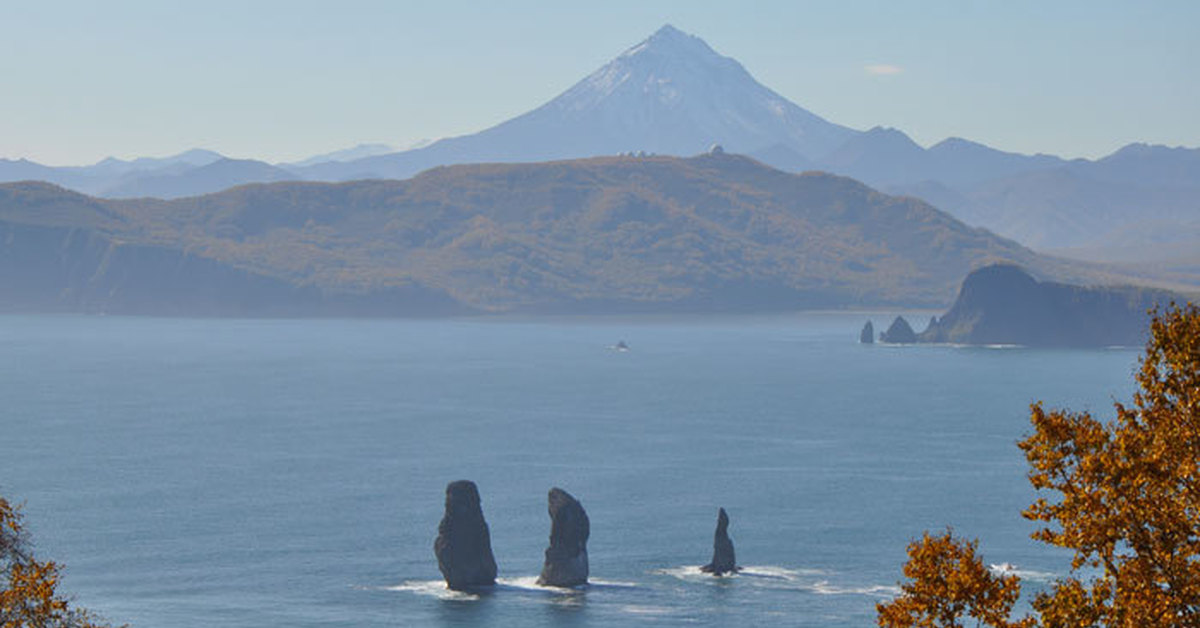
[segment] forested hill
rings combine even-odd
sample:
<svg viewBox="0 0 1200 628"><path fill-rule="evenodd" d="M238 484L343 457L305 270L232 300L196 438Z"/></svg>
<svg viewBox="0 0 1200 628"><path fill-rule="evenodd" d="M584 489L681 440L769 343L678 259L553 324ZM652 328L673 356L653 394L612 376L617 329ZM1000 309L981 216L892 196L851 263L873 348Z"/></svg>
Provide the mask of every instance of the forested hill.
<svg viewBox="0 0 1200 628"><path fill-rule="evenodd" d="M175 201L95 199L38 182L0 185L0 302L6 311L84 311L211 315L433 315L484 312L764 311L808 308L887 306L943 306L951 302L966 272L987 262L1011 261L1048 278L1089 283L1106 279L1097 268L1044 257L983 230L971 228L919 200L886 196L850 179L820 173L788 174L741 156L716 153L693 157L610 157L536 164L494 164L439 167L404 181L257 184Z"/></svg>

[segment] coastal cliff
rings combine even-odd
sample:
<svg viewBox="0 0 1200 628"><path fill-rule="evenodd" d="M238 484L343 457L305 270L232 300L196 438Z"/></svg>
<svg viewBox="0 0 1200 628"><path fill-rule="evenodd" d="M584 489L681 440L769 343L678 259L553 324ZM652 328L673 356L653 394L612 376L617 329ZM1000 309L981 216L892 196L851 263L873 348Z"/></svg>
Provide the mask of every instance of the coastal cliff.
<svg viewBox="0 0 1200 628"><path fill-rule="evenodd" d="M1138 346L1144 342L1149 309L1185 298L1167 291L1130 287L1084 287L1051 282L1040 282L1024 270L1014 265L998 264L976 269L966 277L955 302L945 315L932 321L927 329L916 336L919 342L955 343L980 345L1007 344L1040 347L1077 347Z"/></svg>

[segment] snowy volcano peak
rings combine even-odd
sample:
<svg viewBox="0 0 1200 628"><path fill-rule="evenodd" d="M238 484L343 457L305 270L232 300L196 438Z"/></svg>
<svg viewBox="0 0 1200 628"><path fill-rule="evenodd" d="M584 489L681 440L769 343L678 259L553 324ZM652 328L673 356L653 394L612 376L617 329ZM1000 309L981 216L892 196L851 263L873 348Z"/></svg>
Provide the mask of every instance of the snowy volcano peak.
<svg viewBox="0 0 1200 628"><path fill-rule="evenodd" d="M693 57L697 58L712 57L723 58L699 37L685 33L668 23L646 39L622 53L618 59L636 57L647 58L657 56Z"/></svg>
<svg viewBox="0 0 1200 628"><path fill-rule="evenodd" d="M539 161L644 152L656 154L690 156L704 152L715 143L734 153L775 156L789 164L813 164L860 132L824 120L759 83L740 63L717 52L701 39L667 24L538 108L474 134L443 139L424 148L362 159L331 167L320 164L311 176L325 178L404 177L433 166L453 163Z"/></svg>
<svg viewBox="0 0 1200 628"><path fill-rule="evenodd" d="M751 153L782 144L798 154L814 159L825 155L855 133L849 129L831 123L803 109L757 82L739 62L716 52L705 41L667 24L646 39L630 48L550 102L514 122L524 127L538 121L577 133L576 146L590 145L597 154L634 150L681 155L697 154L713 143L720 143L733 152Z"/></svg>
<svg viewBox="0 0 1200 628"><path fill-rule="evenodd" d="M683 32L668 24L661 28L648 38L628 49L611 62L590 77L602 77L602 83L615 84L632 78L644 82L647 91L654 91L656 87L671 83L693 83L692 87L699 90L711 88L713 83L735 81L753 83L753 79L737 61L719 54L700 38Z"/></svg>

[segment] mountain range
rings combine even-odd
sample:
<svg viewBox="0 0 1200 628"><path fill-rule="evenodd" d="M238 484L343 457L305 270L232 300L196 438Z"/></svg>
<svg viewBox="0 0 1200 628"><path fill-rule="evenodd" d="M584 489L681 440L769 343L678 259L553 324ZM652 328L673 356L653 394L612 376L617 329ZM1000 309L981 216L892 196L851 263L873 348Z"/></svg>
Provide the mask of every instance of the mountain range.
<svg viewBox="0 0 1200 628"><path fill-rule="evenodd" d="M386 145L365 145L288 164L229 159L210 151L195 150L164 159L106 160L91 166L51 168L23 160L0 160L0 181L40 180L105 198L154 197L168 199L199 195L247 183L290 180L341 181L364 179L404 179L435 166L465 163L532 162L618 154L696 155L714 143L789 172L817 170L853 177L886 192L921 197L971 225L984 227L1038 249L1098 261L1154 264L1158 270L1200 274L1200 150L1131 144L1100 160L1068 160L1050 155L1026 155L1000 151L962 138L951 138L924 149L899 130L880 128L859 131L827 121L762 85L736 60L718 54L702 40L667 25L537 109L477 133L438 140L426 146L391 153Z"/></svg>

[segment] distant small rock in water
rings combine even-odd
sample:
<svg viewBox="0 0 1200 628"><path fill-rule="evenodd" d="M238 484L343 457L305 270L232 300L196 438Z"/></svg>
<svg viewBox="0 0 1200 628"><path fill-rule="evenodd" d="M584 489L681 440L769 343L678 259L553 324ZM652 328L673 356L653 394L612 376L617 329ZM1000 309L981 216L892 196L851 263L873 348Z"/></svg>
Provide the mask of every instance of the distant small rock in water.
<svg viewBox="0 0 1200 628"><path fill-rule="evenodd" d="M701 571L718 576L726 574L737 573L741 568L737 566L733 544L728 535L729 518L724 508L719 508L717 526L714 535L714 549L712 561L708 564L701 567Z"/></svg>
<svg viewBox="0 0 1200 628"><path fill-rule="evenodd" d="M590 525L588 517L582 505L566 491L553 487L548 494L548 510L552 521L549 547L545 550L545 564L537 582L545 586L568 587L586 584L588 580L589 568L586 544L590 534Z"/></svg>
<svg viewBox="0 0 1200 628"><path fill-rule="evenodd" d="M860 333L859 341L863 344L873 344L875 334L873 324L869 319L863 327Z"/></svg>
<svg viewBox="0 0 1200 628"><path fill-rule="evenodd" d="M890 326L880 336L880 340L887 343L904 344L913 343L917 342L917 337L914 331L908 322L901 316L897 316Z"/></svg>
<svg viewBox="0 0 1200 628"><path fill-rule="evenodd" d="M434 551L438 561L438 566L450 589L457 590L493 585L497 575L497 567L490 544L490 533L481 508L481 500L476 486L472 481L460 480L447 484L444 516L439 525Z"/></svg>

